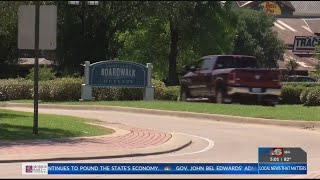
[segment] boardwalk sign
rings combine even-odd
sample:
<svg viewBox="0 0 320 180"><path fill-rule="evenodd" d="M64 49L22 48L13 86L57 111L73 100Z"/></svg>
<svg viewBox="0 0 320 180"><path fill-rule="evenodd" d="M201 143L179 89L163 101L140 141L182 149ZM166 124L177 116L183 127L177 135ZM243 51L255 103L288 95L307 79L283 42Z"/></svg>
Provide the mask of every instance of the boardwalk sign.
<svg viewBox="0 0 320 180"><path fill-rule="evenodd" d="M133 88L145 88L144 97L145 100L153 100L153 93L154 91L151 83L151 79L152 65L149 63L145 66L141 64L125 61L120 61L110 60L108 61L102 61L92 64L88 61L85 62L85 81L82 85L81 100L92 100L92 87L110 87Z"/></svg>
<svg viewBox="0 0 320 180"><path fill-rule="evenodd" d="M93 86L105 86L126 87L147 87L147 67L140 64L130 62L120 61L103 61L90 65L90 75L89 84Z"/></svg>

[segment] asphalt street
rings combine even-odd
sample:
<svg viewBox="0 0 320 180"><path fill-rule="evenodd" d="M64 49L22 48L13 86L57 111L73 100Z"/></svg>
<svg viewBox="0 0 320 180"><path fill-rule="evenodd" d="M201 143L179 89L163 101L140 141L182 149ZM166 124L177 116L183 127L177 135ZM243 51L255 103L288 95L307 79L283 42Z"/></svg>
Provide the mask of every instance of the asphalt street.
<svg viewBox="0 0 320 180"><path fill-rule="evenodd" d="M273 175L269 176L265 175L146 175L80 175L54 175L42 176L36 175L21 175L21 163L12 163L0 164L0 178L7 178L154 178L161 178L165 177L178 178L315 178L320 179L320 131L316 130L294 128L266 125L231 123L191 118L181 118L170 116L160 116L132 113L108 111L76 110L46 109L39 109L40 113L67 115L75 116L85 118L92 118L110 122L114 122L126 124L144 128L149 128L162 131L179 133L188 136L192 139L193 143L185 149L172 153L159 155L129 158L69 161L66 162L99 162L103 163L118 162L207 162L211 163L220 162L239 162L257 163L258 147L300 147L308 153L308 175ZM33 112L31 108L12 108L5 108L8 109Z"/></svg>

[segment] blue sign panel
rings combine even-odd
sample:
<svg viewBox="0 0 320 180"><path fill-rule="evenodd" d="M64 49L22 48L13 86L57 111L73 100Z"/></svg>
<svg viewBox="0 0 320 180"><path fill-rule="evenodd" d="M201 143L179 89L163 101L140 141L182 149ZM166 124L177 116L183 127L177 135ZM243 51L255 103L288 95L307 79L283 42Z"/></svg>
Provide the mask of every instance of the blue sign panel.
<svg viewBox="0 0 320 180"><path fill-rule="evenodd" d="M103 86L124 87L143 87L147 86L147 68L141 64L131 62L121 61L115 61L103 61L95 63L90 66L90 73L89 84L93 86Z"/></svg>

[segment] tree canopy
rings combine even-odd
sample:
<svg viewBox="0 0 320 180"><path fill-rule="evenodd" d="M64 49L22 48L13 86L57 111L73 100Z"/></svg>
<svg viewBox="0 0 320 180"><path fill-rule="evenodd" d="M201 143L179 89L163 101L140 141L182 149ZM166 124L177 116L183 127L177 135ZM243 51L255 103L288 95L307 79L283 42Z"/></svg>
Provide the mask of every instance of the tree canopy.
<svg viewBox="0 0 320 180"><path fill-rule="evenodd" d="M60 70L65 74L82 73L83 69L81 65L87 60L94 62L105 60L117 59L144 63L154 63L154 78L165 79L168 85L174 85L178 84L183 71L183 66L196 62L202 56L212 54L229 54L233 53L257 56L263 67L275 67L277 59L283 51L283 45L277 38L272 28L275 19L261 12L250 10L232 11L231 2L209 1L100 1L98 6L81 6L69 5L67 1L43 1L42 4L55 4L58 8L58 21L57 50L48 52L48 56L58 64ZM20 4L32 4L32 1L2 1L0 5L0 62L10 62L14 63L19 55L17 47L17 11Z"/></svg>
<svg viewBox="0 0 320 180"><path fill-rule="evenodd" d="M277 61L280 57L283 52L285 47L282 41L277 38L277 34L272 29L275 18L272 16L258 11L246 9L241 9L238 13L239 20L237 30L237 37L235 43L234 50L234 54L248 55L252 55L257 57L261 66L268 68L273 68L277 67Z"/></svg>

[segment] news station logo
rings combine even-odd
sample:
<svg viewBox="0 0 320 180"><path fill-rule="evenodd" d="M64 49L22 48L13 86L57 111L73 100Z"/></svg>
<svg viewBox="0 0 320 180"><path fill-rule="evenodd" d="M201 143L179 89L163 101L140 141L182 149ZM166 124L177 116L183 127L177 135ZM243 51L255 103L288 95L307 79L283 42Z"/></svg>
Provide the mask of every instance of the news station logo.
<svg viewBox="0 0 320 180"><path fill-rule="evenodd" d="M167 165L164 169L165 171L169 171L170 169L169 165L168 167Z"/></svg>
<svg viewBox="0 0 320 180"><path fill-rule="evenodd" d="M48 174L48 164L46 163L23 163L22 166L22 174Z"/></svg>
<svg viewBox="0 0 320 180"><path fill-rule="evenodd" d="M270 150L270 155L273 156L283 156L284 152L283 148L272 148L271 152Z"/></svg>
<svg viewBox="0 0 320 180"><path fill-rule="evenodd" d="M34 166L26 166L26 173L32 173L33 167Z"/></svg>

